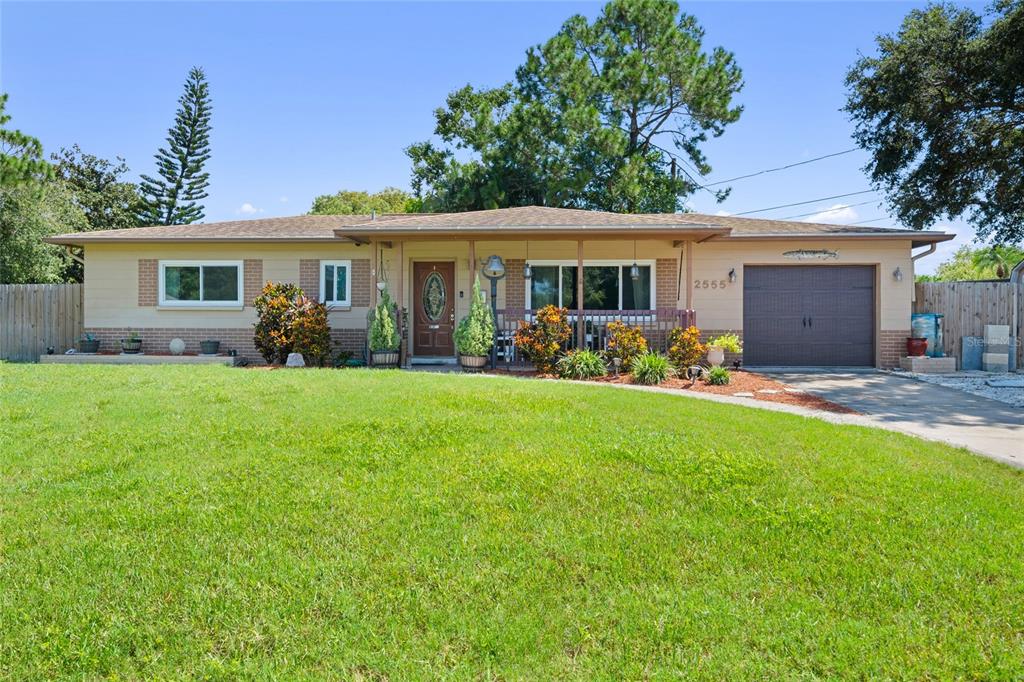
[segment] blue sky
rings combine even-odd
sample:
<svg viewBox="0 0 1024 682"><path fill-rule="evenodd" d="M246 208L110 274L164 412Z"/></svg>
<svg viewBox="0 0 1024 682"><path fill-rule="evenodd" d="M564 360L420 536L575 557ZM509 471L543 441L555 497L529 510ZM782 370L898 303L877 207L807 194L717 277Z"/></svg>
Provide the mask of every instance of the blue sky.
<svg viewBox="0 0 1024 682"><path fill-rule="evenodd" d="M450 91L463 85L493 86L511 78L527 47L547 39L572 14L596 15L601 3L193 2L157 3L98 2L5 2L0 3L0 89L8 93L13 125L40 138L48 153L77 142L90 154L125 157L133 175L154 171L153 154L163 142L188 68L198 64L207 71L214 103L210 196L206 202L207 221L306 213L314 196L343 188L375 191L387 185L408 188L409 164L402 149L432 133L433 111ZM887 2L684 2L706 30L705 47L722 46L734 52L747 82L738 99L746 107L742 119L706 147L713 181L852 148L851 126L843 113L845 72L859 52L872 52L875 34L894 31L915 3ZM734 183L731 198L722 205L703 192L692 197L693 210L739 212L869 189L862 167L867 157L859 151L794 169ZM782 218L878 198L872 194L755 214L759 217ZM880 204L835 210L824 219L846 223L886 216ZM972 238L968 227L955 223L936 227L958 231L957 245ZM921 263L928 272L942 259L933 255Z"/></svg>

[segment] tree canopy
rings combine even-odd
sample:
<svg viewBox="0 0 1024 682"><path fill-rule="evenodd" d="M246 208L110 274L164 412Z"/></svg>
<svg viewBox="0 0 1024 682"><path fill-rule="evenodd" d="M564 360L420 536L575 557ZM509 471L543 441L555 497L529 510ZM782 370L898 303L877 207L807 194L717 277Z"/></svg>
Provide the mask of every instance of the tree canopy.
<svg viewBox="0 0 1024 682"><path fill-rule="evenodd" d="M53 169L43 157L43 148L39 140L20 131L6 127L11 118L5 111L8 95L0 93L0 188L10 188L28 182L52 177Z"/></svg>
<svg viewBox="0 0 1024 682"><path fill-rule="evenodd" d="M861 57L847 75L849 95L846 107L856 127L854 136L859 145L872 154L867 169L874 185L885 193L892 210L904 224L920 230L943 218L965 217L976 229L980 239L989 238L998 243L1012 243L1024 239L1024 26L1024 1L998 0L987 17L968 9L941 4L910 12L897 34L877 37L878 55Z"/></svg>
<svg viewBox="0 0 1024 682"><path fill-rule="evenodd" d="M742 86L741 72L730 52L718 47L709 53L702 50L703 29L672 0L612 0L592 23L580 15L572 16L550 40L527 51L526 61L516 71L514 81L493 89L468 86L449 94L445 106L435 111L437 139L411 145L406 151L412 162L412 188L426 211L460 211L535 204L629 212L670 212L682 209L685 197L697 190L701 177L712 170L700 147L711 136L721 135L727 125L738 120L742 109L732 101ZM728 190L716 193L723 200Z"/></svg>
<svg viewBox="0 0 1024 682"><path fill-rule="evenodd" d="M175 124L168 130L167 147L161 147L155 156L158 178L142 174L141 190L144 197L144 204L140 214L141 223L147 225L167 225L188 224L204 219L204 208L199 202L208 196L209 173L203 169L210 156L210 140L212 105L207 81L202 69L195 67L190 70L175 118Z"/></svg>
<svg viewBox="0 0 1024 682"><path fill-rule="evenodd" d="M986 246L979 248L973 248L969 246L961 246L949 259L938 266L934 276L920 276L918 280L929 281L959 281L1001 279L1007 278L1012 268L1024 258L1024 246Z"/></svg>
<svg viewBox="0 0 1024 682"><path fill-rule="evenodd" d="M75 204L81 209L86 219L88 230L124 229L139 226L138 214L142 207L142 199L135 184L123 178L129 170L123 158L119 157L112 161L83 152L76 143L70 149L64 148L52 156L57 177L71 190Z"/></svg>
<svg viewBox="0 0 1024 682"><path fill-rule="evenodd" d="M365 191L351 190L341 190L335 194L317 196L313 202L310 214L336 215L369 214L374 211L381 214L390 213L406 213L415 211L416 201L410 194L400 189L392 187L387 187L380 191L372 194Z"/></svg>

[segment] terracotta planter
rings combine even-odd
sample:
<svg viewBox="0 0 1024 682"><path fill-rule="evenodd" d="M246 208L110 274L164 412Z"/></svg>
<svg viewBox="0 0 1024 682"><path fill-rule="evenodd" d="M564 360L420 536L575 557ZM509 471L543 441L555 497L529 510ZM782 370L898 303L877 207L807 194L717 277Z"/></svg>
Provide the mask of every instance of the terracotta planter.
<svg viewBox="0 0 1024 682"><path fill-rule="evenodd" d="M926 355L928 341L926 338L912 337L906 337L906 345L907 355L910 357L918 357Z"/></svg>
<svg viewBox="0 0 1024 682"><path fill-rule="evenodd" d="M383 368L395 368L398 366L399 358L399 351L372 351L371 353L372 363L374 367Z"/></svg>
<svg viewBox="0 0 1024 682"><path fill-rule="evenodd" d="M140 339L133 340L129 339L121 339L120 342L122 352L126 354L137 354L141 352L142 340Z"/></svg>
<svg viewBox="0 0 1024 682"><path fill-rule="evenodd" d="M459 358L463 371L472 372L480 372L487 364L489 359L488 356L472 356L460 355Z"/></svg>
<svg viewBox="0 0 1024 682"><path fill-rule="evenodd" d="M715 346L709 346L707 352L707 359L709 363L714 366L721 366L723 363L725 358L724 351L721 347Z"/></svg>
<svg viewBox="0 0 1024 682"><path fill-rule="evenodd" d="M200 353L204 355L214 355L218 354L220 341L214 340L206 340L200 342Z"/></svg>
<svg viewBox="0 0 1024 682"><path fill-rule="evenodd" d="M100 343L99 339L88 340L86 339L79 340L79 352L83 353L94 354L98 352Z"/></svg>

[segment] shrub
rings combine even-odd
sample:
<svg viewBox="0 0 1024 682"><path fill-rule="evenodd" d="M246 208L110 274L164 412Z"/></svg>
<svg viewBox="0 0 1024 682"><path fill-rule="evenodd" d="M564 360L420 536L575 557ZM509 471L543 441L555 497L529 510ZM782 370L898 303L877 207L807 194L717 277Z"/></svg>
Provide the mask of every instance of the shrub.
<svg viewBox="0 0 1024 682"><path fill-rule="evenodd" d="M522 320L514 336L514 346L540 371L549 373L555 370L554 363L563 343L570 338L572 331L567 321L567 309L549 305L538 310L532 324Z"/></svg>
<svg viewBox="0 0 1024 682"><path fill-rule="evenodd" d="M619 357L623 367L628 370L634 358L647 353L648 349L647 341L643 335L642 330L639 326L630 326L620 321L612 321L607 324L608 338L606 355L611 359Z"/></svg>
<svg viewBox="0 0 1024 682"><path fill-rule="evenodd" d="M373 317L370 327L370 338L369 345L371 351L378 352L397 351L400 346L400 338L398 333L394 315L395 307L386 291L384 291L380 301L374 310Z"/></svg>
<svg viewBox="0 0 1024 682"><path fill-rule="evenodd" d="M730 372L725 368L721 366L714 366L709 369L707 375L707 383L714 385L725 385L729 384L731 377Z"/></svg>
<svg viewBox="0 0 1024 682"><path fill-rule="evenodd" d="M280 364L285 362L288 354L292 351L292 342L288 327L288 314L296 299L303 295L303 291L295 284L267 282L260 293L253 302L258 318L254 326L254 343L266 362L272 364Z"/></svg>
<svg viewBox="0 0 1024 682"><path fill-rule="evenodd" d="M634 381L639 384L648 385L656 385L662 383L674 374L668 358L664 355L653 352L649 352L634 358L631 367L631 373Z"/></svg>
<svg viewBox="0 0 1024 682"><path fill-rule="evenodd" d="M678 327L671 330L668 341L669 341L668 357L676 369L683 371L699 362L707 350L705 345L700 342L700 331L695 325L686 328Z"/></svg>
<svg viewBox="0 0 1024 682"><path fill-rule="evenodd" d="M559 376L565 379L584 380L607 375L607 368L604 358L598 353L591 350L585 349L571 351L558 360L556 364Z"/></svg>
<svg viewBox="0 0 1024 682"><path fill-rule="evenodd" d="M486 356L490 353L493 346L495 326L492 311L486 302L477 277L473 286L469 314L460 321L454 335L456 346L460 355L467 356Z"/></svg>
<svg viewBox="0 0 1024 682"><path fill-rule="evenodd" d="M727 333L715 338L709 339L708 346L716 346L722 348L724 351L734 353L742 353L742 347L738 335L731 333Z"/></svg>
<svg viewBox="0 0 1024 682"><path fill-rule="evenodd" d="M301 294L293 303L286 315L289 336L293 352L302 354L306 365L323 366L330 357L330 332L328 323L326 306Z"/></svg>

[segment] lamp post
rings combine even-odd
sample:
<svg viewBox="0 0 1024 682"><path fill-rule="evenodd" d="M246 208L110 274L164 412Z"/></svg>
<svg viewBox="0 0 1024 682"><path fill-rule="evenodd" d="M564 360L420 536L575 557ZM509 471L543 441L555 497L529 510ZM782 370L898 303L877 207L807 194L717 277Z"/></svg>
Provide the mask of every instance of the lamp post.
<svg viewBox="0 0 1024 682"><path fill-rule="evenodd" d="M491 368L496 369L497 333L497 282L501 279L505 277L505 266L500 256L491 254L488 258L482 272L486 278L490 281L490 292L492 312L492 316L494 323L494 338L492 343L491 358Z"/></svg>

